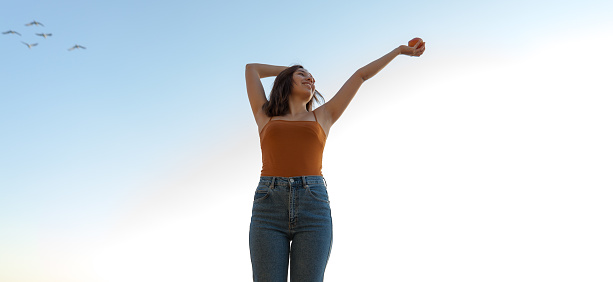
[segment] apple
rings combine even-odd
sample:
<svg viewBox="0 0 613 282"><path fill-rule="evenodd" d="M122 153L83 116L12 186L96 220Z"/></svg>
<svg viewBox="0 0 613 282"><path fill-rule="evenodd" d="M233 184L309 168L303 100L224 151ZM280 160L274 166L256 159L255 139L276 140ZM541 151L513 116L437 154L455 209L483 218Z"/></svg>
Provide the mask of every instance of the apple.
<svg viewBox="0 0 613 282"><path fill-rule="evenodd" d="M417 46L416 48L422 47L420 46L423 45L423 40L421 38L417 37L412 39L408 42L408 45L409 47L413 47Z"/></svg>

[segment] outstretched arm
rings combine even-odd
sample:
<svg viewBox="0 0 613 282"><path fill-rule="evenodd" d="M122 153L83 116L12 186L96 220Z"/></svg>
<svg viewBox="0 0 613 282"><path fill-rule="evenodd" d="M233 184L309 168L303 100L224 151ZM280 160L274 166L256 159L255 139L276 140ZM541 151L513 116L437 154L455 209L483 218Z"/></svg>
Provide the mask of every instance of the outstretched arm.
<svg viewBox="0 0 613 282"><path fill-rule="evenodd" d="M401 45L382 57L357 70L345 83L333 98L323 105L322 107L326 120L329 122L330 126L338 120L353 98L364 81L368 80L375 75L397 56L401 54L412 56L421 56L425 50L425 43L421 44L416 44L415 47L410 47L406 45Z"/></svg>

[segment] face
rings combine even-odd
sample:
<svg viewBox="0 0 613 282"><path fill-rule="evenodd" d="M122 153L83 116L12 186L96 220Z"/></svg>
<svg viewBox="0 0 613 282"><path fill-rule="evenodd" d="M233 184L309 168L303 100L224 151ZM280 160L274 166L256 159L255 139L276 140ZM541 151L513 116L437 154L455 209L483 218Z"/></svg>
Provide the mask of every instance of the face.
<svg viewBox="0 0 613 282"><path fill-rule="evenodd" d="M305 98L308 98L307 101L311 99L314 94L315 90L315 80L311 74L304 69L300 68L294 72L293 77L294 86L292 91L297 94L303 94Z"/></svg>

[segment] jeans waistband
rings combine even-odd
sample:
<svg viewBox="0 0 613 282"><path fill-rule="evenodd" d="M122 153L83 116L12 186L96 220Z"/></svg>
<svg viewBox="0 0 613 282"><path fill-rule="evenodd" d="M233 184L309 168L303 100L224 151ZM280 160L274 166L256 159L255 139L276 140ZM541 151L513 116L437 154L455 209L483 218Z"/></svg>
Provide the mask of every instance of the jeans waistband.
<svg viewBox="0 0 613 282"><path fill-rule="evenodd" d="M307 176L281 177L277 176L260 176L260 184L271 186L278 185L287 185L291 182L292 184L303 185L308 185L323 184L327 186L327 184L324 177L319 175L309 175Z"/></svg>

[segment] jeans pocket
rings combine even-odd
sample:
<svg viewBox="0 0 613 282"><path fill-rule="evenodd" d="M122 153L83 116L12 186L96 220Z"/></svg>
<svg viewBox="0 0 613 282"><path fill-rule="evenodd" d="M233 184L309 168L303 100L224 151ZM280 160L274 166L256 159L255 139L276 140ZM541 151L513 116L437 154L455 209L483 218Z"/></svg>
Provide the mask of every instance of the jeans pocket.
<svg viewBox="0 0 613 282"><path fill-rule="evenodd" d="M307 189L307 193L313 198L316 200L323 202L329 203L330 202L328 196L327 190L325 185L321 184L316 184L318 185L309 185Z"/></svg>
<svg viewBox="0 0 613 282"><path fill-rule="evenodd" d="M254 198L254 202L258 202L263 200L267 198L269 196L269 192L270 188L267 186L259 185L256 190L255 193Z"/></svg>

